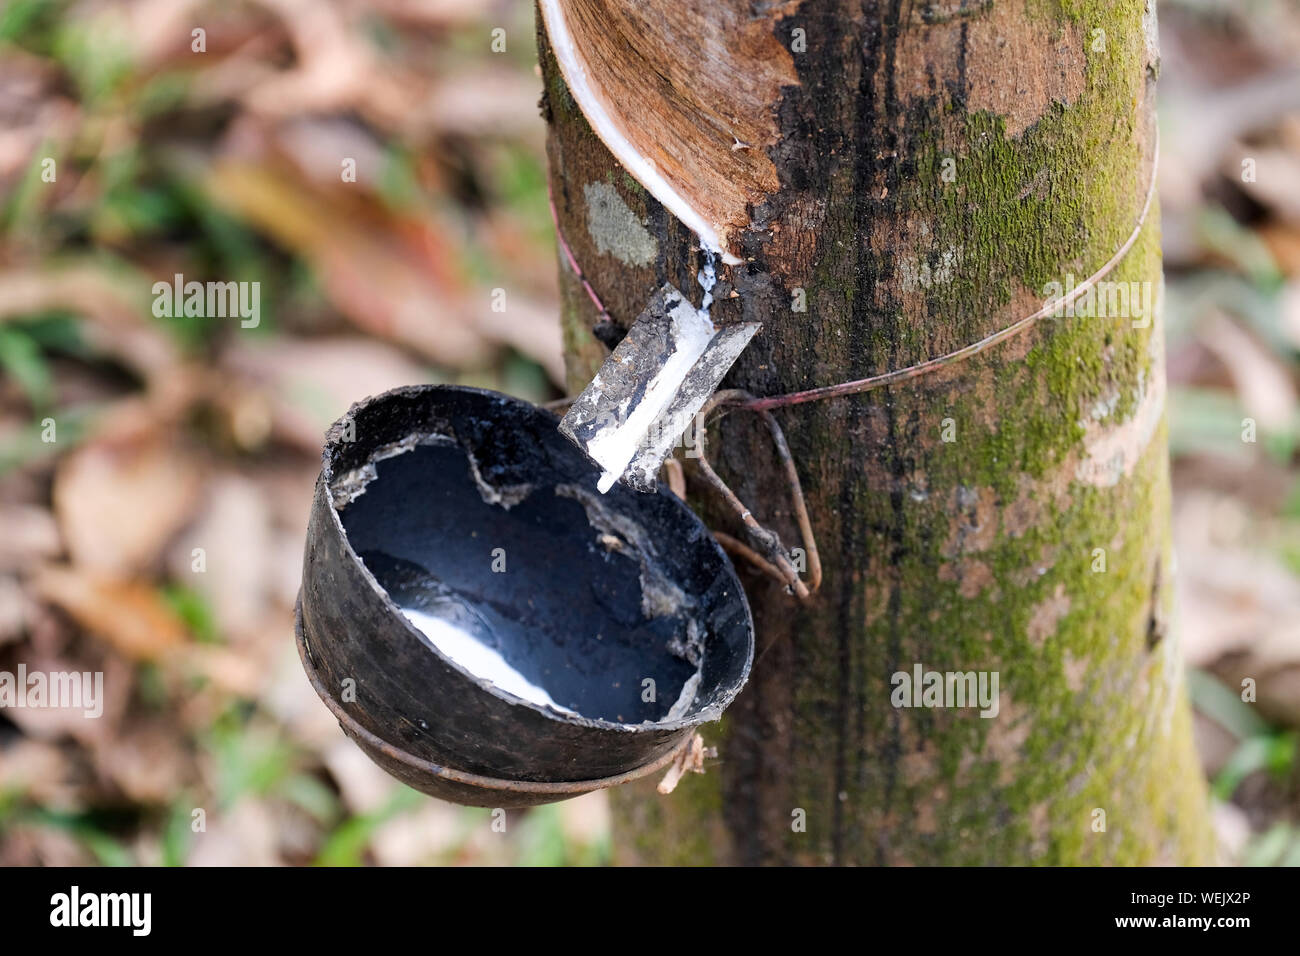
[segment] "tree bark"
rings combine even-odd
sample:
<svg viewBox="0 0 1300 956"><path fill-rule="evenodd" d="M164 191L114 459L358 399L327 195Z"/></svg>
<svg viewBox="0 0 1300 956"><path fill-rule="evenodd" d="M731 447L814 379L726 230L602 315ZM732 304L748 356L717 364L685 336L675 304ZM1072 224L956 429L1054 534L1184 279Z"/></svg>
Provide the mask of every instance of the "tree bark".
<svg viewBox="0 0 1300 956"><path fill-rule="evenodd" d="M1052 318L961 363L881 390L778 409L807 495L826 580L811 604L800 607L776 583L741 567L757 625L757 657L748 687L707 741L720 749L704 776L689 776L670 797L654 794L652 783L614 794L617 856L624 863L1099 864L1210 862L1203 782L1191 737L1176 629L1169 627L1172 569L1161 321L1155 316ZM739 75L733 120L760 141L721 145L746 158L736 171L743 188L701 205L743 264L724 270L713 314L716 321L758 321L764 324L726 382L764 397L835 383L907 366L978 341L1097 270L1131 234L1144 202L1154 162L1155 14L1143 0L656 0L638 28L605 45L637 62L646 79L642 96L617 98L632 119L690 114L692 68L714 74L708 61L674 59L681 22L720 50L742 26L747 50L790 59ZM696 273L703 260L694 237L610 155L566 87L539 18L552 189L562 236L616 323L626 327L666 280L699 301ZM719 472L788 546L799 541L778 463L756 415L733 411L710 431L710 454ZM891 703L896 673L996 671L1000 687L996 717L980 718L977 707L898 707ZM584 386L608 351L591 333L599 314L562 256L564 337L572 392ZM1158 291L1161 281L1158 218L1154 209L1132 250L1106 279ZM727 84L709 80L706 110L695 120L711 177L726 161L720 142L728 134ZM566 0L588 24L612 24L629 0ZM713 527L737 533L731 518L705 495L692 496ZM685 194L708 185L677 169Z"/></svg>

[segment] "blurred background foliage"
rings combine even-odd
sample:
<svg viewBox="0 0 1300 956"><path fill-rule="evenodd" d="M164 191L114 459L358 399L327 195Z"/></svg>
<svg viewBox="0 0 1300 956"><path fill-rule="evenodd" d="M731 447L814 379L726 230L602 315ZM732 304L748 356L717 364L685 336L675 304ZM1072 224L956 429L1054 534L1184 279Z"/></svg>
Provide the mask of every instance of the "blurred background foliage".
<svg viewBox="0 0 1300 956"><path fill-rule="evenodd" d="M610 856L604 795L508 815L503 833L488 813L431 801L391 781L346 740L303 678L290 638L306 520L323 430L356 399L402 383L451 382L491 387L537 401L557 396L562 374L554 241L547 203L532 6L483 0L116 0L8 0L0 8L0 667L105 672L104 717L22 709L0 711L0 864L605 864ZM1225 860L1247 864L1300 864L1300 413L1300 7L1281 0L1166 0L1161 6L1162 198L1181 623L1202 752ZM155 317L151 286L179 274L187 280L260 282L260 319ZM506 312L491 311L493 290L506 290ZM1243 442L1243 420L1255 421L1258 441ZM504 29L505 51L492 51L492 30ZM1255 702L1242 702L1244 679L1254 681ZM356 182L343 182L344 161L355 161Z"/></svg>

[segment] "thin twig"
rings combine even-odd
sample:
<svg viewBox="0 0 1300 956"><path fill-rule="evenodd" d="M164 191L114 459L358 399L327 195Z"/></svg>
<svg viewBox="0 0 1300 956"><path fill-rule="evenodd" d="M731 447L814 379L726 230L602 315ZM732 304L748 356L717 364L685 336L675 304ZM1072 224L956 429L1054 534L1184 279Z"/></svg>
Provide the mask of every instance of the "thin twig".
<svg viewBox="0 0 1300 956"><path fill-rule="evenodd" d="M714 530L712 534L726 552L730 554L744 559L777 582L783 585L788 583L782 572L743 542L731 535L725 532Z"/></svg>
<svg viewBox="0 0 1300 956"><path fill-rule="evenodd" d="M670 455L664 462L664 468L667 473L668 485L673 494L684 501L686 497L686 488L684 471L680 461Z"/></svg>
<svg viewBox="0 0 1300 956"><path fill-rule="evenodd" d="M791 562L778 534L759 523L752 513L718 475L708 459L706 443L708 418L716 410L731 407L749 408L744 402L753 396L741 390L726 390L715 393L701 410L702 422L699 434L697 466L705 480L735 512L746 527L752 540L766 555L761 554L728 535L715 533L724 548L750 561L763 572L787 585L801 601L807 601L820 586L822 577L821 562L799 477L782 430L771 412L759 411L770 432L785 474L809 565L810 580L805 584Z"/></svg>

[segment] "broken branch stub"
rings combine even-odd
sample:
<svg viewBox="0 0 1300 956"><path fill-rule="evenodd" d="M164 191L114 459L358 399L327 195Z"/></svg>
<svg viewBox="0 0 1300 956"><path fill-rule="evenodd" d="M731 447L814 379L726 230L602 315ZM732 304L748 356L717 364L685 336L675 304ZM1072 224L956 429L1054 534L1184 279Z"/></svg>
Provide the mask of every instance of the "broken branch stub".
<svg viewBox="0 0 1300 956"><path fill-rule="evenodd" d="M715 327L707 313L697 309L672 284L665 284L655 295L624 338L566 414L558 428L605 472L597 485L603 494L618 480L639 491L654 491L657 473L679 439L759 327L758 322Z"/></svg>

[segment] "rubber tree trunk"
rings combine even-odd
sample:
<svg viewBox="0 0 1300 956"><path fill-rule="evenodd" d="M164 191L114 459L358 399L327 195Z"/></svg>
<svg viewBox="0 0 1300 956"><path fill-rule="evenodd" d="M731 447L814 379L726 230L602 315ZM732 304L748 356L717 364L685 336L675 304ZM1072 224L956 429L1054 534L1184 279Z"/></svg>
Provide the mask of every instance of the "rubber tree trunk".
<svg viewBox="0 0 1300 956"><path fill-rule="evenodd" d="M624 863L1137 864L1210 862L1212 846L1171 614L1169 503L1161 323L1139 304L1162 283L1156 210L1109 282L1138 283L1129 314L1051 319L966 361L883 390L777 410L803 480L826 574L813 604L801 608L777 585L742 568L757 623L758 654L749 686L710 738L720 757L665 798L649 784L615 793L617 858ZM1130 235L1144 202L1154 158L1155 13L1144 0L966 0L940 3L710 0L566 0L578 41L600 45L614 101L678 163L677 178L745 263L724 270L713 318L764 323L727 382L763 396L865 377L943 354L1004 327L1099 268ZM629 325L659 285L669 281L698 301L696 238L617 163L578 108L538 18L551 181L561 233L617 325ZM756 416L734 411L710 431L710 454L733 489L790 544L798 543L786 488ZM998 714L981 718L977 707L894 707L895 674L923 671L997 673ZM592 333L598 312L562 256L563 315L571 390L582 388L608 352ZM732 194L711 186L674 140L691 121L706 168L736 155ZM725 513L701 494L692 500L716 528L738 533Z"/></svg>

